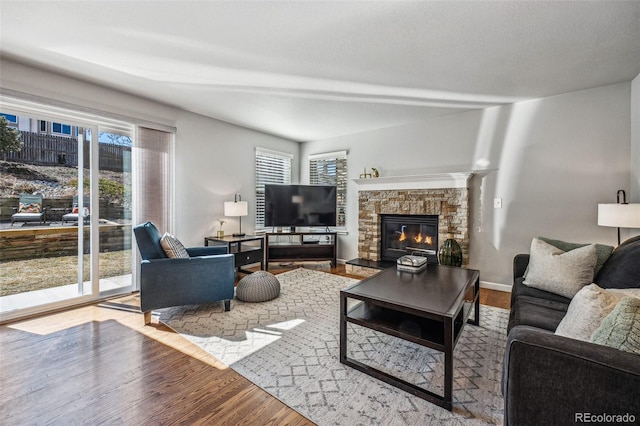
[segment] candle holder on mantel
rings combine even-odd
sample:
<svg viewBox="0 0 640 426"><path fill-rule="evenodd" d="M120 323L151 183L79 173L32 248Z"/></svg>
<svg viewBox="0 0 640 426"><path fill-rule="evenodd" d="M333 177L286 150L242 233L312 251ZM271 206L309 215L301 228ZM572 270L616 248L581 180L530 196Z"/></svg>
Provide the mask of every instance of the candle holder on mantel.
<svg viewBox="0 0 640 426"><path fill-rule="evenodd" d="M364 169L364 173L359 175L360 180L361 179L378 178L379 176L379 172L376 168L372 167L371 168L372 172L370 173L368 173L366 167Z"/></svg>
<svg viewBox="0 0 640 426"><path fill-rule="evenodd" d="M367 173L367 170L365 166L364 171L364 173L359 175L360 179L367 179L372 177L372 175L371 173Z"/></svg>

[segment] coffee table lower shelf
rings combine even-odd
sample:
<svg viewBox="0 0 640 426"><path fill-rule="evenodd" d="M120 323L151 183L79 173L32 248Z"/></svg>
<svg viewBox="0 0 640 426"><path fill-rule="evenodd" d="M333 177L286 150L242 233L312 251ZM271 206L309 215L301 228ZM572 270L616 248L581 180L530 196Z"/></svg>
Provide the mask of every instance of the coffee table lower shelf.
<svg viewBox="0 0 640 426"><path fill-rule="evenodd" d="M340 292L340 362L368 375L451 411L452 407L453 365L453 352L458 339L466 323L479 325L479 276L475 275L469 284L471 296L460 303L453 316L438 315L430 312L416 312L409 307L398 306L378 300L349 293L349 288ZM415 343L442 352L444 356L444 393L440 395L347 356L347 329L348 323L354 324ZM348 298L361 301L355 306L348 309ZM475 308L473 318L469 318L472 308Z"/></svg>

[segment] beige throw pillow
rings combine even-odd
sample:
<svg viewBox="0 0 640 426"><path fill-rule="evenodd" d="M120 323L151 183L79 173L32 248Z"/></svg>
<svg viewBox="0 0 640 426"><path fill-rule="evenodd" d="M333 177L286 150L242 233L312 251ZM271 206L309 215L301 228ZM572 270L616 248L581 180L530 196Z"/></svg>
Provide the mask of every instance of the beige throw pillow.
<svg viewBox="0 0 640 426"><path fill-rule="evenodd" d="M161 238L160 243L167 257L172 258L189 258L189 255L186 249L178 239L169 233L165 233Z"/></svg>
<svg viewBox="0 0 640 426"><path fill-rule="evenodd" d="M600 325L603 320L615 307L622 296L622 294L617 295L601 288L596 284L591 284L578 291L570 303L566 314L556 329L555 334L566 337L585 341L589 341L593 333Z"/></svg>
<svg viewBox="0 0 640 426"><path fill-rule="evenodd" d="M623 296L636 298L640 299L640 288L607 288L606 290L619 296L619 297L623 297Z"/></svg>
<svg viewBox="0 0 640 426"><path fill-rule="evenodd" d="M581 288L593 282L594 272L596 261L596 245L592 244L566 252L535 238L531 242L529 268L527 276L523 283L528 286L560 295L571 299Z"/></svg>

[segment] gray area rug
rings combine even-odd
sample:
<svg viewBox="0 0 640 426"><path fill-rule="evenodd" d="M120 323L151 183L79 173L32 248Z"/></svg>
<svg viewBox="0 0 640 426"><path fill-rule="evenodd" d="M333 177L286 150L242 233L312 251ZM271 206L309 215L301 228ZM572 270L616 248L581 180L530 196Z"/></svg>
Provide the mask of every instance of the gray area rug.
<svg viewBox="0 0 640 426"><path fill-rule="evenodd" d="M281 283L281 295L272 301L261 303L244 303L234 299L231 312L223 312L222 304L169 308L161 311L160 320L222 361L257 385L319 425L443 425L503 424L503 401L500 390L501 367L506 337L508 310L481 306L480 326L466 325L456 347L454 364L453 411L448 411L339 363L339 290L353 284L357 280L308 269L300 268L277 276ZM442 353L350 324L348 345L350 357L399 376L426 389L442 394L444 370Z"/></svg>

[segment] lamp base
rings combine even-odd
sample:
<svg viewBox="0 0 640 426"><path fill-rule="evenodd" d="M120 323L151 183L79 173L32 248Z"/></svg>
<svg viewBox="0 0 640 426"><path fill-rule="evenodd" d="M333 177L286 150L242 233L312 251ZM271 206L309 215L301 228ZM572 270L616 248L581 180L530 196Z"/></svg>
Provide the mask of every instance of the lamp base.
<svg viewBox="0 0 640 426"><path fill-rule="evenodd" d="M237 237L241 237L247 235L244 233L233 233L232 236Z"/></svg>

